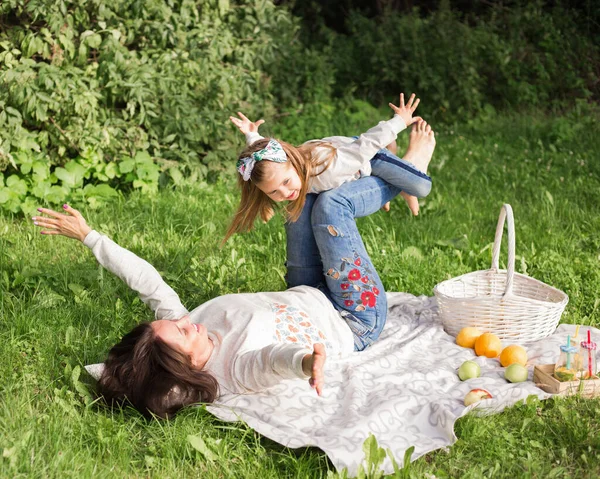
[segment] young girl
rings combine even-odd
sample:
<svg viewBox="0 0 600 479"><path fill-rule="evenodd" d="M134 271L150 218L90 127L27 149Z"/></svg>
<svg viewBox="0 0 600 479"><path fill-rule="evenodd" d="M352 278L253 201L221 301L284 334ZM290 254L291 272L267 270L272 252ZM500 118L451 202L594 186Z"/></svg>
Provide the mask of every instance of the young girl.
<svg viewBox="0 0 600 479"><path fill-rule="evenodd" d="M237 232L250 231L258 214L264 222L273 216L273 202L290 201L286 208L289 221L294 222L300 217L308 193L318 193L336 188L342 184L372 174L403 190L403 196L408 200L408 196L425 197L431 189L431 178L425 174L435 146L434 132L421 118L412 116L419 103L413 93L406 104L401 93L399 107L389 104L396 114L391 120L383 121L357 138L335 137L309 141L297 148L283 141L264 138L258 134L258 128L264 121L252 122L239 112L240 120L231 116L231 120L246 136L248 147L243 151L237 165L240 175L238 182L241 189L240 205L226 233L224 241ZM409 125L414 125L411 134L411 144L418 144L417 148L409 149L403 161L383 147L387 145L395 145L397 134ZM418 204L408 202L414 214L418 211Z"/></svg>

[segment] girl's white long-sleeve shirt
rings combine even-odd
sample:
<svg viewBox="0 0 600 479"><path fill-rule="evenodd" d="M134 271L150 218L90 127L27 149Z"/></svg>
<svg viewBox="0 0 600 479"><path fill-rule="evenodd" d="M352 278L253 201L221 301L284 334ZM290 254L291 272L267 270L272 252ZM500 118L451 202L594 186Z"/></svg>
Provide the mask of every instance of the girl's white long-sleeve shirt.
<svg viewBox="0 0 600 479"><path fill-rule="evenodd" d="M325 295L317 289L305 285L280 292L232 294L221 296L207 302L188 312L173 289L163 280L157 270L147 262L96 231L91 231L84 240L84 245L91 249L100 264L120 278L132 289L138 292L142 301L154 311L156 319L178 319L188 314L193 323L202 323L207 328L209 338L213 341L214 349L205 367L218 381L221 394L261 391L275 385L284 379L309 377L302 372L302 358L311 352L315 343L324 343L328 356L333 357L350 354L354 350L352 333Z"/></svg>
<svg viewBox="0 0 600 479"><path fill-rule="evenodd" d="M318 146L318 142L323 142L332 145L336 150L336 154L327 169L323 171L316 170L309 186L309 193L318 193L335 188L346 182L353 181L363 176L370 176L371 172L370 161L380 149L384 148L397 138L398 134L407 127L404 121L398 114L391 119L380 123L359 136L357 139L340 136L328 137L321 140L310 140L304 144L316 143L312 156L313 161L317 162L331 153L328 147ZM260 134L254 132L246 134L246 141L249 145L262 138Z"/></svg>

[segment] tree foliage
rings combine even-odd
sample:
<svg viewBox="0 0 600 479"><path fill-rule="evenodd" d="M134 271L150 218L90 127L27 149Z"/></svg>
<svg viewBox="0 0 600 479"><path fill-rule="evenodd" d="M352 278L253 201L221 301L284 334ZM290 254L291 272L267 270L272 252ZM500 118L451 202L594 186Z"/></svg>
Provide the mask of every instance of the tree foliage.
<svg viewBox="0 0 600 479"><path fill-rule="evenodd" d="M493 5L479 15L461 13L453 8L448 0L443 0L435 11L426 15L416 9L406 12L388 11L378 17L370 18L357 11L350 11L345 23L348 34L339 34L326 29L309 40L327 38L336 54L330 58L336 72L335 90L338 94L350 90L356 95L376 103L383 103L401 87L418 93L432 108L425 113L437 120L477 114L484 108L505 109L540 108L555 108L563 111L573 105L575 99L600 100L600 44L593 32L584 30L587 23L581 12L563 7L559 1L552 5L544 1L514 1L509 8L500 3Z"/></svg>

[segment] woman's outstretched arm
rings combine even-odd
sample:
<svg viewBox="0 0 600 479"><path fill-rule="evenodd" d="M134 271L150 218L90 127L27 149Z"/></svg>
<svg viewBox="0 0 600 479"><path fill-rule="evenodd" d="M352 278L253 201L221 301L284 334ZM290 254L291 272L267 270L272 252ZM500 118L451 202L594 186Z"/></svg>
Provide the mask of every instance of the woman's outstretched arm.
<svg viewBox="0 0 600 479"><path fill-rule="evenodd" d="M139 293L141 300L154 311L156 319L173 319L182 317L188 312L173 289L166 284L156 269L147 262L126 249L121 247L107 237L90 228L80 212L67 205L63 205L64 214L49 209L41 208L37 210L45 216L36 216L32 218L35 225L42 228L41 235L59 235L78 240L91 249L96 258L101 265L124 281L130 288Z"/></svg>
<svg viewBox="0 0 600 479"><path fill-rule="evenodd" d="M324 385L324 368L326 360L326 350L324 345L319 343L314 344L312 355L305 347L291 343L275 343L258 350L249 351L239 356L235 359L232 371L235 379L244 389L251 391L263 391L274 386L283 380L297 378L308 379L310 386L316 390L317 394L321 395Z"/></svg>

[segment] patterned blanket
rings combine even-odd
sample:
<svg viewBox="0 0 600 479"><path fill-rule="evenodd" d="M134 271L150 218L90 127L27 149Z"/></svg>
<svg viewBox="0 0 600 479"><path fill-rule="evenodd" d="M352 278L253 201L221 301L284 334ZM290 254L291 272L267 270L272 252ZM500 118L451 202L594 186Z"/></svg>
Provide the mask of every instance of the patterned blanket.
<svg viewBox="0 0 600 479"><path fill-rule="evenodd" d="M503 378L504 370L496 359L476 357L473 351L456 345L453 338L444 332L437 315L435 299L402 293L389 293L389 319L380 339L368 349L341 360L328 360L324 394L319 398L304 380L288 380L265 393L221 397L219 401L206 409L224 421L243 421L261 434L281 444L293 448L315 445L325 452L339 471L346 467L350 476L355 476L364 457L362 447L371 432L376 438L379 446L390 449L400 466L408 447L415 446L411 461L431 451L453 444L457 439L453 430L455 421L475 407L485 413L495 413L531 395L544 399L551 396L532 384L533 365L554 363L558 357L559 345L565 343L567 334L574 334L574 325L561 325L553 336L526 346L529 356L529 382L514 384L509 383ZM482 377L461 382L456 373L457 368L467 359L475 360L482 368ZM463 406L464 395L473 388L485 388L495 397L468 407ZM386 473L393 473L391 461L387 459L383 466Z"/></svg>

